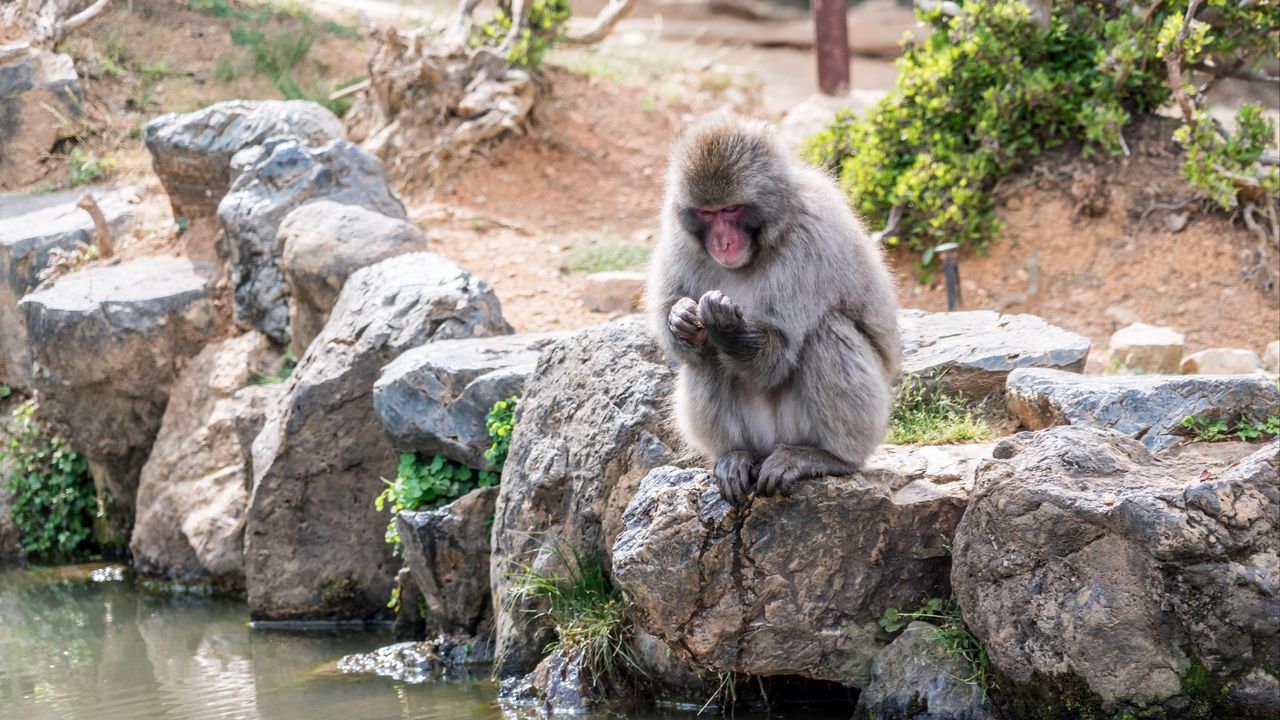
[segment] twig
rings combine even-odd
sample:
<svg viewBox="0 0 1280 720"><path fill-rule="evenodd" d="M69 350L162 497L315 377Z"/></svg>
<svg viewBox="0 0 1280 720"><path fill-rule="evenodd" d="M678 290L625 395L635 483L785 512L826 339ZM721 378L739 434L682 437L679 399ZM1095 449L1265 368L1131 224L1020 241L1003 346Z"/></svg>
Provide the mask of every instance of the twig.
<svg viewBox="0 0 1280 720"><path fill-rule="evenodd" d="M367 78L363 80L335 91L329 95L329 100L337 100L355 94L368 88L371 86L371 78Z"/></svg>
<svg viewBox="0 0 1280 720"><path fill-rule="evenodd" d="M1152 203L1142 212L1136 225L1127 238L1127 244L1131 244L1141 230L1150 214L1157 210L1181 210L1199 198L1199 193L1194 193L1183 200L1172 203Z"/></svg>
<svg viewBox="0 0 1280 720"><path fill-rule="evenodd" d="M1180 44L1186 40L1192 23L1201 0L1190 0L1181 28L1171 44L1165 60L1171 91L1183 115L1185 121L1189 123L1194 122L1196 111L1196 106L1190 97L1186 95L1181 65L1183 56Z"/></svg>
<svg viewBox="0 0 1280 720"><path fill-rule="evenodd" d="M84 25L98 15L110 4L110 0L98 0L94 4L62 23L62 37Z"/></svg>
<svg viewBox="0 0 1280 720"><path fill-rule="evenodd" d="M1215 65L1210 59L1203 62L1192 64L1190 67L1196 70L1208 73L1216 78L1230 78L1265 84L1272 86L1280 83L1280 76L1273 76L1262 72L1252 71L1236 66L1228 66L1224 67Z"/></svg>
<svg viewBox="0 0 1280 720"><path fill-rule="evenodd" d="M473 23L472 19L475 9L480 0L460 0L449 29L444 36L444 43L454 47L465 47L471 34Z"/></svg>
<svg viewBox="0 0 1280 720"><path fill-rule="evenodd" d="M877 244L883 242L886 238L894 236L897 233L899 224L904 211L904 205L898 204L891 208L886 224L883 229L872 234L871 239Z"/></svg>
<svg viewBox="0 0 1280 720"><path fill-rule="evenodd" d="M562 41L567 44L582 45L597 43L606 37L617 23L628 13L634 4L634 0L610 0L593 21L590 27L581 33L573 34L566 34Z"/></svg>

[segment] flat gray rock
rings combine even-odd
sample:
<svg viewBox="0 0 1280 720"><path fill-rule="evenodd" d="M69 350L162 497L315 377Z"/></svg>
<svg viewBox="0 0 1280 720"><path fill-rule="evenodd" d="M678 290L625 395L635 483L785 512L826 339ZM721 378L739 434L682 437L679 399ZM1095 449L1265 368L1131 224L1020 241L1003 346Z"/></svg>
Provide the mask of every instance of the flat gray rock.
<svg viewBox="0 0 1280 720"><path fill-rule="evenodd" d="M1260 374L1236 375L1097 376L1042 369L1019 369L1008 375L1006 401L1009 409L1027 429L1036 430L1059 425L1073 425L1112 429L1140 441L1151 451L1163 450L1186 439L1188 433L1181 425L1186 416L1211 420L1222 420L1232 424L1242 416L1258 424L1273 416L1280 415L1280 391L1275 380Z"/></svg>
<svg viewBox="0 0 1280 720"><path fill-rule="evenodd" d="M537 333L437 342L408 351L386 366L374 387L374 405L383 426L397 450L431 455L440 454L472 468L495 470L483 454L492 445L485 424L485 417L496 402L520 394L528 375L532 373L543 350L569 333Z"/></svg>
<svg viewBox="0 0 1280 720"><path fill-rule="evenodd" d="M1038 317L1026 314L1006 315L991 311L970 311L946 313L933 313L916 310L902 310L899 317L904 349L902 363L902 376L914 375L945 392L961 393L978 400L1003 389L1008 372L1021 367L1044 367L1075 372L1082 372L1090 346L1089 338L1056 327Z"/></svg>

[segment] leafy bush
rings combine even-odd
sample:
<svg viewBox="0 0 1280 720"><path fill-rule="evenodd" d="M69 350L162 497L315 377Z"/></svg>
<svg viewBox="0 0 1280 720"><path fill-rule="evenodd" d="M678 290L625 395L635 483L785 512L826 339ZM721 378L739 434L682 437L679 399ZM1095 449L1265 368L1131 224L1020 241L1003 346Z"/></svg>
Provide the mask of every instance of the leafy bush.
<svg viewBox="0 0 1280 720"><path fill-rule="evenodd" d="M548 621L557 638L544 649L548 653L558 650L572 657L580 654L596 685L607 679L618 681L629 675L645 675L630 644L635 630L620 593L609 580L600 561L575 551L570 559L556 548L557 556L566 571L563 575L542 573L525 564L513 577L515 583L507 600L509 607L532 600L547 609L535 612L535 618Z"/></svg>
<svg viewBox="0 0 1280 720"><path fill-rule="evenodd" d="M4 487L13 493L12 516L21 534L24 550L31 559L48 562L75 560L88 549L96 507L94 488L85 458L70 447L66 440L42 432L35 421L36 403L29 399L13 410L8 428L0 428L0 466L9 465Z"/></svg>
<svg viewBox="0 0 1280 720"><path fill-rule="evenodd" d="M970 673L958 679L966 684L977 685L985 691L991 689L994 685L991 675L991 665L984 645L965 625L961 608L954 599L929 598L918 610L906 612L890 607L878 622L888 632L897 632L913 621L920 620L936 625L939 629L928 638L939 643L948 657L961 658L969 665Z"/></svg>
<svg viewBox="0 0 1280 720"><path fill-rule="evenodd" d="M993 434L987 423L975 414L963 397L931 392L920 379L910 375L901 382L891 416L888 442L895 444L909 444L932 445L984 441Z"/></svg>
<svg viewBox="0 0 1280 720"><path fill-rule="evenodd" d="M1280 436L1280 417L1270 415L1264 422L1255 422L1243 416L1233 422L1215 418L1185 416L1181 424L1194 440L1202 442L1216 442L1234 439L1249 441Z"/></svg>
<svg viewBox="0 0 1280 720"><path fill-rule="evenodd" d="M562 36L566 24L571 15L571 9L567 0L533 0L529 8L528 22L507 53L507 60L514 65L535 68L541 65L547 53ZM476 27L472 40L473 46L500 46L511 29L512 22L509 3L501 3L492 20Z"/></svg>
<svg viewBox="0 0 1280 720"><path fill-rule="evenodd" d="M512 396L504 400L498 401L486 415L486 430L492 441L492 445L485 453L485 459L491 464L501 470L505 462L508 452L514 427L514 420L518 397Z"/></svg>
<svg viewBox="0 0 1280 720"><path fill-rule="evenodd" d="M891 246L902 245L926 254L924 264L930 264L932 247L941 242L966 242L981 250L998 229L991 190L998 179L1051 148L1078 137L1085 140L1083 153L1127 153L1123 131L1136 113L1151 113L1171 96L1168 66L1188 67L1211 60L1234 69L1280 49L1280 15L1266 4L1211 0L1213 23L1193 19L1190 37L1180 35L1186 5L1164 1L1054 2L1051 24L1043 31L1030 22L1030 9L1019 0L966 0L954 16L944 15L942 8L916 13L934 31L927 41L904 52L895 90L862 119L842 112L830 127L809 140L804 153L811 162L836 171L854 206ZM1188 178L1227 208L1233 193L1269 188L1274 200L1277 170L1267 170L1265 180L1247 180L1261 147L1275 137L1256 108L1243 110L1239 134L1225 137L1205 116L1178 135L1188 147Z"/></svg>

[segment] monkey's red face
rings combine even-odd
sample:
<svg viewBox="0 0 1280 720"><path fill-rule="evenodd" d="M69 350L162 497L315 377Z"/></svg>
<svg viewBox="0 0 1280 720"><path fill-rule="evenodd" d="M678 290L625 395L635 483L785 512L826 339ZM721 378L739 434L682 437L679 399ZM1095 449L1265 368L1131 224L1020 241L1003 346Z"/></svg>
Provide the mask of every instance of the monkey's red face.
<svg viewBox="0 0 1280 720"><path fill-rule="evenodd" d="M740 268L748 263L751 259L753 249L751 235L746 229L748 210L747 206L738 204L728 204L693 209L693 214L703 229L702 238L707 252L721 265L730 269Z"/></svg>

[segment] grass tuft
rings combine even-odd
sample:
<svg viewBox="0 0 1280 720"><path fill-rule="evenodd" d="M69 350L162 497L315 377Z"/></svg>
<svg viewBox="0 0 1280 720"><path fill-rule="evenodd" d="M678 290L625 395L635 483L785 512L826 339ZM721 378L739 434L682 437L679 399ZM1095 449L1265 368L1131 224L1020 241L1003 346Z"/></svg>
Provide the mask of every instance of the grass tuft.
<svg viewBox="0 0 1280 720"><path fill-rule="evenodd" d="M930 392L923 382L915 376L908 376L899 387L897 398L891 416L888 442L894 444L934 445L979 442L991 439L993 432L989 425L972 410L965 399L959 396Z"/></svg>
<svg viewBox="0 0 1280 720"><path fill-rule="evenodd" d="M595 242L577 246L568 253L565 262L565 269L572 274L586 274L598 272L640 269L647 263L652 251L648 246L636 243L614 242Z"/></svg>

